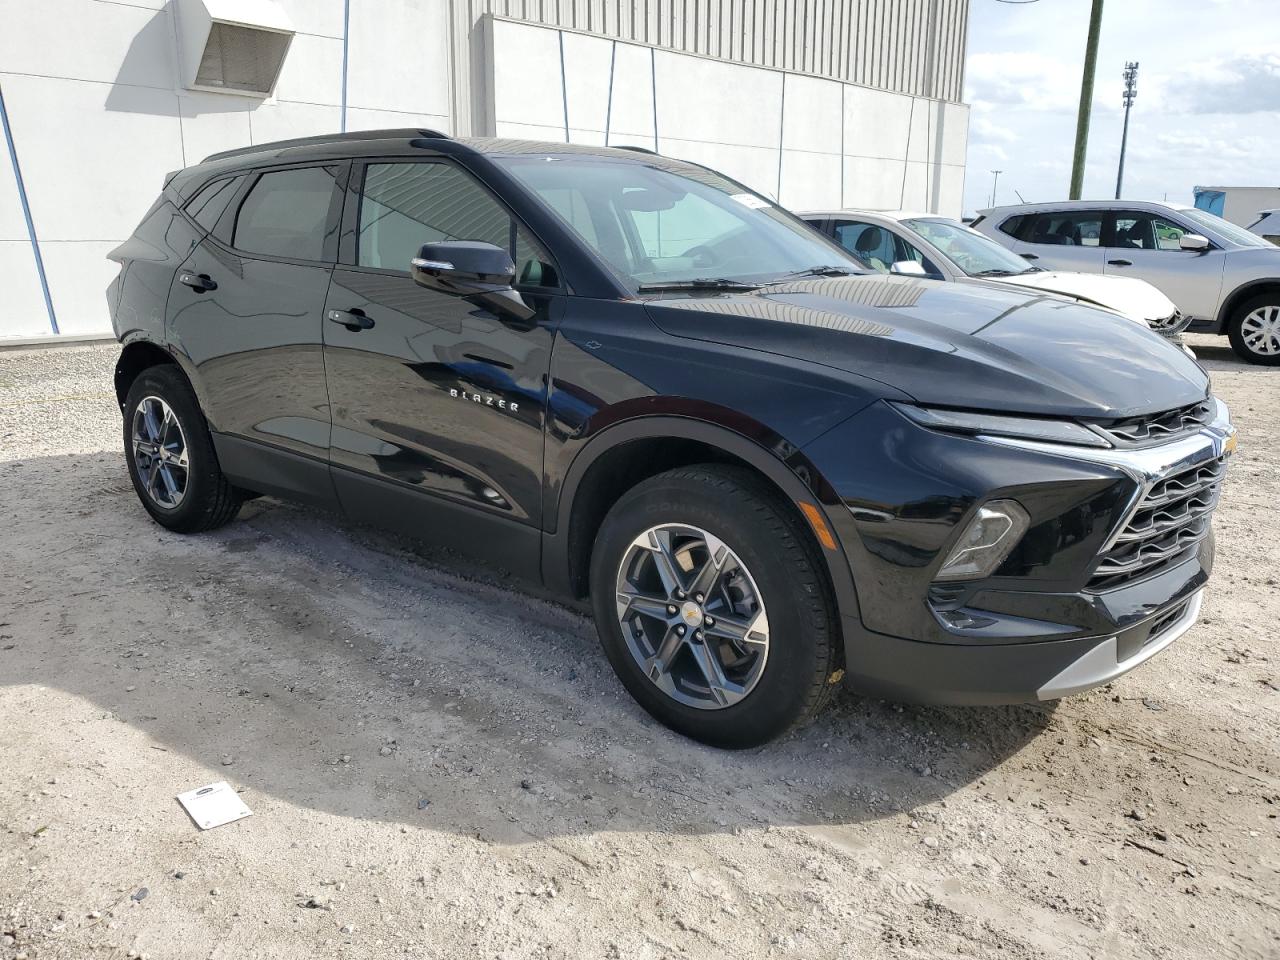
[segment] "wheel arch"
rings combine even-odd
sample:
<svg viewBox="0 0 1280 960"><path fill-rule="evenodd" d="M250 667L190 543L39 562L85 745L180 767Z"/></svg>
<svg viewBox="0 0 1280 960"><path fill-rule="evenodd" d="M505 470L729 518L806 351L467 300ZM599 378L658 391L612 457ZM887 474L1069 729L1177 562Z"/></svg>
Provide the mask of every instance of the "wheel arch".
<svg viewBox="0 0 1280 960"><path fill-rule="evenodd" d="M1255 296L1269 292L1275 292L1280 303L1280 276L1253 280L1237 286L1224 300L1217 316L1216 326L1219 332L1227 332L1229 325L1240 305Z"/></svg>
<svg viewBox="0 0 1280 960"><path fill-rule="evenodd" d="M741 465L764 479L780 495L821 556L841 616L857 616L858 605L850 565L838 540L831 535L832 547L824 546L805 510L814 508L829 534L834 528L826 516L826 508L808 484L820 485L811 465L796 448L776 437L775 449L791 452L790 463L756 441L724 426L677 416L650 416L621 421L593 437L574 457L561 483L554 520L555 529L544 533L542 553L543 580L551 590L579 599L586 596L591 550L600 522L620 496L643 480L674 467L710 462Z"/></svg>
<svg viewBox="0 0 1280 960"><path fill-rule="evenodd" d="M119 408L123 410L129 390L138 376L147 369L162 365L180 366L175 358L161 345L148 339L138 338L126 343L116 363L114 373L114 386Z"/></svg>

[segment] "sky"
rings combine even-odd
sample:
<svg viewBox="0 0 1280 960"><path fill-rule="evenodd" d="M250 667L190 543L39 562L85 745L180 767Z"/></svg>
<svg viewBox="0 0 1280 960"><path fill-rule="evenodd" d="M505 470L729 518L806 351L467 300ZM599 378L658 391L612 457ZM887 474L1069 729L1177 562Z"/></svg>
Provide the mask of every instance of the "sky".
<svg viewBox="0 0 1280 960"><path fill-rule="evenodd" d="M1123 119L1122 74L1126 60L1139 61L1137 93L1131 115L1123 189L1126 198L1192 203L1194 185L1280 186L1280 0L1105 0L1099 47L1083 198L1114 198ZM1020 3L972 0L964 99L971 105L964 211L967 216L990 204L994 169L1000 169L997 203L1032 202L1067 199L1082 71L1091 0L1036 0Z"/></svg>

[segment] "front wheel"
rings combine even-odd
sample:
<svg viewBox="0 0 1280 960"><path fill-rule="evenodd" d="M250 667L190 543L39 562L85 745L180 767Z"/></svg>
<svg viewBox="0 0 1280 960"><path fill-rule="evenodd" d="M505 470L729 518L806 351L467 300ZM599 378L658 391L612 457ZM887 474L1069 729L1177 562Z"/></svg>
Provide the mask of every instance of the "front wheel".
<svg viewBox="0 0 1280 960"><path fill-rule="evenodd" d="M1238 356L1249 362L1262 365L1280 365L1280 293L1269 293L1249 300L1238 308L1229 325L1228 334L1231 345Z"/></svg>
<svg viewBox="0 0 1280 960"><path fill-rule="evenodd" d="M221 473L210 433L191 387L176 367L165 365L144 370L130 387L123 409L124 446L131 479L142 505L158 523L176 532L189 533L213 529L229 522L239 510L244 497Z"/></svg>
<svg viewBox="0 0 1280 960"><path fill-rule="evenodd" d="M637 484L614 505L598 532L592 555L591 589L594 614L603 647L617 675L638 703L659 721L691 738L720 747L743 748L762 744L813 716L825 701L838 660L836 616L820 555L802 525L768 484L747 470L717 464L675 469Z"/></svg>

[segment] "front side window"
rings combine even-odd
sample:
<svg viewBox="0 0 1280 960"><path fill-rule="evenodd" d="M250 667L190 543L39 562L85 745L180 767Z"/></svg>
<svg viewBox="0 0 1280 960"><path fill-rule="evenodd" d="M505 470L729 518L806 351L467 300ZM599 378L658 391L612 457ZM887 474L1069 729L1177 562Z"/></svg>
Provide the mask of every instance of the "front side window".
<svg viewBox="0 0 1280 960"><path fill-rule="evenodd" d="M941 277L941 271L913 244L884 227L860 221L837 220L833 222L835 236L842 247L879 272L888 274L895 263L913 261L920 264L928 274Z"/></svg>
<svg viewBox="0 0 1280 960"><path fill-rule="evenodd" d="M1045 245L1086 246L1097 247L1101 244L1102 224L1102 214L1093 212L1054 212L1037 214L1030 228L1030 234L1024 238L1027 242Z"/></svg>
<svg viewBox="0 0 1280 960"><path fill-rule="evenodd" d="M338 166L322 166L273 171L263 174L251 188L236 217L233 245L246 253L316 261L323 259Z"/></svg>
<svg viewBox="0 0 1280 960"><path fill-rule="evenodd" d="M578 154L552 156L501 156L493 159L542 200L558 217L624 281L638 289L650 285L708 279L761 283L822 266L861 272L865 267L839 251L806 224L715 173L658 158L646 162Z"/></svg>
<svg viewBox="0 0 1280 960"><path fill-rule="evenodd" d="M1113 247L1124 249L1165 250L1176 251L1180 250L1180 238L1190 231L1156 215L1143 212L1122 212L1115 215Z"/></svg>
<svg viewBox="0 0 1280 960"><path fill-rule="evenodd" d="M466 173L451 164L440 162L406 162L398 163L372 163L367 166L360 207L356 262L360 266L408 272L409 262L424 243L452 241L482 241L507 249L516 266L518 284L551 287L559 285L549 259L495 198Z"/></svg>
<svg viewBox="0 0 1280 960"><path fill-rule="evenodd" d="M912 229L944 254L965 274L974 277L1007 276L1037 271L1025 260L989 238L959 223L941 218L915 218L904 221L904 225Z"/></svg>

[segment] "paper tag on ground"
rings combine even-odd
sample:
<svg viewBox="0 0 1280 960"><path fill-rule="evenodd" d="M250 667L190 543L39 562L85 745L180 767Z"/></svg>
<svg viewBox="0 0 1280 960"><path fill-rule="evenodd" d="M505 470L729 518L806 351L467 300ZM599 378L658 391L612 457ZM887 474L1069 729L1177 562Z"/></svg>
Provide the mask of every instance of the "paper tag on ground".
<svg viewBox="0 0 1280 960"><path fill-rule="evenodd" d="M200 829L205 830L226 824L253 815L233 788L224 781L219 781L178 795L177 799Z"/></svg>

